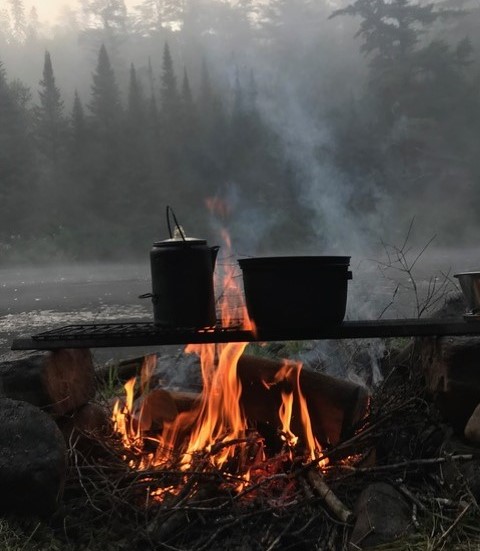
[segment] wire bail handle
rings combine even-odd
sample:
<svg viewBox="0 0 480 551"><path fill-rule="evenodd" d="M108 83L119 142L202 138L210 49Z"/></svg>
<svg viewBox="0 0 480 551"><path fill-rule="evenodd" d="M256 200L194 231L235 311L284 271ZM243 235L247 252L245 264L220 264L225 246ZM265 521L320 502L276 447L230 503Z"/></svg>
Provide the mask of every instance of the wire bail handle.
<svg viewBox="0 0 480 551"><path fill-rule="evenodd" d="M168 205L167 204L166 211L166 216L168 229L170 237L172 240L174 238L174 234L172 231L172 227L171 223L170 216L172 217L177 230L184 241L186 241L186 237L182 228L179 224L175 214L172 208Z"/></svg>

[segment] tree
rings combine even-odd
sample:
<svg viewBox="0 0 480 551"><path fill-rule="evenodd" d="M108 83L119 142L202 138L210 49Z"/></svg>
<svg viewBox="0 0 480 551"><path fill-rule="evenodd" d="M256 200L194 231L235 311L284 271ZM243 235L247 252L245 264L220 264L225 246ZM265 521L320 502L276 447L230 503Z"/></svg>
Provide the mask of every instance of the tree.
<svg viewBox="0 0 480 551"><path fill-rule="evenodd" d="M65 144L66 124L63 114L64 106L59 88L56 86L50 53L46 50L44 58L43 78L40 82L39 96L40 98L40 105L35 108L35 123L36 136L39 149L50 163L54 167L58 167Z"/></svg>
<svg viewBox="0 0 480 551"><path fill-rule="evenodd" d="M383 105L382 110L388 124L392 124L399 115L408 115L411 107L413 89L422 75L424 69L419 62L422 57L422 49L426 48L421 39L437 19L451 16L455 13L450 10L436 10L433 3L423 4L415 3L410 0L356 0L351 5L333 12L329 18L345 15L360 17L360 25L356 35L362 38L361 51L370 59L370 78L371 90Z"/></svg>
<svg viewBox="0 0 480 551"><path fill-rule="evenodd" d="M124 141L122 131L123 112L116 80L106 48L102 45L99 52L97 66L92 78L91 98L88 107L90 111L89 121L92 132L91 158L89 184L91 188L90 198L91 202L89 211L96 215L98 219L116 221L118 216L119 205L123 200L122 192L125 184L123 177L124 161Z"/></svg>
<svg viewBox="0 0 480 551"><path fill-rule="evenodd" d="M88 106L92 115L92 124L98 136L107 141L112 139L116 142L118 138L118 133L121 117L121 107L120 96L116 81L115 75L105 46L102 44L99 51L97 66L93 76L93 80L91 92L91 99Z"/></svg>
<svg viewBox="0 0 480 551"><path fill-rule="evenodd" d="M77 90L74 91L74 100L71 117L71 131L73 150L80 153L85 148L87 141L87 130L84 109Z"/></svg>
<svg viewBox="0 0 480 551"><path fill-rule="evenodd" d="M36 7L32 7L29 13L28 24L26 31L27 39L31 42L36 42L38 38L40 26L40 21L38 15Z"/></svg>
<svg viewBox="0 0 480 551"><path fill-rule="evenodd" d="M36 192L33 184L36 180L35 167L35 158L29 134L27 104L30 99L29 91L18 81L9 83L3 66L0 61L0 217L1 223L0 232L7 237L30 229L36 218L36 213L31 206L35 204Z"/></svg>
<svg viewBox="0 0 480 551"><path fill-rule="evenodd" d="M107 31L115 32L125 32L127 28L127 9L124 0L81 0L82 8L85 17L90 20L90 24L94 27L100 27Z"/></svg>
<svg viewBox="0 0 480 551"><path fill-rule="evenodd" d="M136 22L136 27L140 33L146 36L161 32L165 29L171 29L178 26L183 19L185 9L184 0L144 0L134 8L138 14Z"/></svg>
<svg viewBox="0 0 480 551"><path fill-rule="evenodd" d="M161 115L163 123L169 131L173 129L179 117L179 96L177 82L173 66L173 63L168 43L166 42L164 46L163 55L163 59L161 79L161 88L160 92L161 106Z"/></svg>
<svg viewBox="0 0 480 551"><path fill-rule="evenodd" d="M15 42L21 43L25 42L27 34L27 26L25 13L25 9L24 5L23 0L7 0L10 6L12 29L12 35Z"/></svg>

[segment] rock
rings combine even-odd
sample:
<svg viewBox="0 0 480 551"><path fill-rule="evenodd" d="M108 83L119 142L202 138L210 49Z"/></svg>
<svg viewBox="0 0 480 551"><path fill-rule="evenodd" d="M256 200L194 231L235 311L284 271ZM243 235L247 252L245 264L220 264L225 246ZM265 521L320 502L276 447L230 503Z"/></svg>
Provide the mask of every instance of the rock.
<svg viewBox="0 0 480 551"><path fill-rule="evenodd" d="M464 434L466 439L470 442L475 444L480 445L480 403L476 408L473 413L469 419L465 428Z"/></svg>
<svg viewBox="0 0 480 551"><path fill-rule="evenodd" d="M59 416L75 410L93 398L95 394L95 380L94 367L90 351L86 349L63 349L58 351L48 352L35 351L23 352L12 352L2 357L0 361L0 396L28 402L46 410L53 415Z"/></svg>
<svg viewBox="0 0 480 551"><path fill-rule="evenodd" d="M382 482L372 484L362 491L355 506L356 520L350 540L350 550L365 549L393 541L408 534L412 529L410 508L401 495L391 486Z"/></svg>
<svg viewBox="0 0 480 551"><path fill-rule="evenodd" d="M44 517L54 513L61 497L65 480L66 458L66 446L61 433L50 416L31 404L6 398L0 398L0 405L0 472L0 514L12 513L21 515L34 514Z"/></svg>
<svg viewBox="0 0 480 551"><path fill-rule="evenodd" d="M467 421L480 401L480 371L478 367L480 355L480 337L454 337L426 338L422 339L421 354L421 360L427 388L432 395L441 412L453 426L456 432L463 433Z"/></svg>

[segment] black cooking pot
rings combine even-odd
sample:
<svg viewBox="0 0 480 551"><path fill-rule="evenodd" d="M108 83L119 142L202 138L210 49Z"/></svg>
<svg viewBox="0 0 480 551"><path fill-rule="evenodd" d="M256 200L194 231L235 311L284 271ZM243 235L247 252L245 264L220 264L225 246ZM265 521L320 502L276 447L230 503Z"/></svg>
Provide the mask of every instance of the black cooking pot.
<svg viewBox="0 0 480 551"><path fill-rule="evenodd" d="M347 283L353 276L349 270L350 256L298 256L296 257L262 257L243 259L238 261L242 270L246 304L249 315L259 329L313 328L321 324L338 324L342 322L345 315L347 296Z"/></svg>
<svg viewBox="0 0 480 551"><path fill-rule="evenodd" d="M155 324L161 326L188 328L200 328L213 326L216 322L216 318L213 275L218 250L219 246L209 247L205 240L186 237L182 228L179 224L172 209L168 206L166 212L170 239L155 242L150 252L151 277L152 281L152 293L145 294L140 298L152 298ZM171 215L175 223L176 231L172 231Z"/></svg>

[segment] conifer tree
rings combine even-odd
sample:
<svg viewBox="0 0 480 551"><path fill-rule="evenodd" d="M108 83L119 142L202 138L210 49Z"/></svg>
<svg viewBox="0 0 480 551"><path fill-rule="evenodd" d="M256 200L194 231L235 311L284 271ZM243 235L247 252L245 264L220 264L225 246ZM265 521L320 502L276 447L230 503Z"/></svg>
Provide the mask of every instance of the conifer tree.
<svg viewBox="0 0 480 551"><path fill-rule="evenodd" d="M178 121L179 109L179 96L178 92L177 81L174 70L173 63L168 43L166 42L164 47L161 80L161 113L162 121L166 126L167 130L173 129L176 121Z"/></svg>
<svg viewBox="0 0 480 551"><path fill-rule="evenodd" d="M195 111L195 106L192 93L188 76L186 68L184 70L181 89L181 104L182 124L184 132L187 135L192 132L196 116Z"/></svg>
<svg viewBox="0 0 480 551"><path fill-rule="evenodd" d="M74 96L74 100L71 117L72 139L75 150L82 149L85 147L87 135L87 130L85 118L84 109L77 90L75 90Z"/></svg>
<svg viewBox="0 0 480 551"><path fill-rule="evenodd" d="M39 149L54 166L58 165L65 142L66 125L63 114L64 105L62 100L60 91L56 84L51 59L50 53L46 50L44 58L43 78L40 82L40 87L39 91L40 103L35 109L35 132Z"/></svg>
<svg viewBox="0 0 480 551"><path fill-rule="evenodd" d="M7 236L29 229L36 216L27 216L31 209L31 202L35 196L35 191L32 185L36 180L35 173L34 153L29 135L28 120L25 106L27 90L21 83L12 84L8 82L6 72L0 61L0 215L1 225L0 232L5 232Z"/></svg>
<svg viewBox="0 0 480 551"><path fill-rule="evenodd" d="M99 52L97 66L93 75L93 79L90 102L88 106L92 115L92 124L98 136L104 138L111 139L116 136L119 129L121 117L121 105L119 92L116 81L115 75L105 46L102 44Z"/></svg>
<svg viewBox="0 0 480 551"><path fill-rule="evenodd" d="M145 123L145 100L143 90L137 78L136 70L134 64L132 63L130 68L129 89L128 96L127 117L130 125L139 128L143 128Z"/></svg>
<svg viewBox="0 0 480 551"><path fill-rule="evenodd" d="M124 140L122 130L123 115L119 92L114 72L112 68L106 48L103 44L99 51L97 66L92 78L91 98L88 106L90 113L89 121L92 133L91 159L89 180L92 190L90 208L90 212L95 214L100 219L112 221L116 219L123 203L125 182L123 177L125 157L124 152Z"/></svg>

